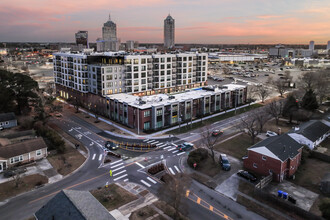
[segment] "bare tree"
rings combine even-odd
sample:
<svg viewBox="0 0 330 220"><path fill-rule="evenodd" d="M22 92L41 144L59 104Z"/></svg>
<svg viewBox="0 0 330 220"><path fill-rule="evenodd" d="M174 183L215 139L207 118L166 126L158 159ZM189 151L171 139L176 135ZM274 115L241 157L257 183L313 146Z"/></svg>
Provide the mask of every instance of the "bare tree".
<svg viewBox="0 0 330 220"><path fill-rule="evenodd" d="M279 79L275 81L274 80L273 84L276 88L279 93L280 93L280 97L283 97L283 95L287 90L288 92L288 88L287 83L285 80Z"/></svg>
<svg viewBox="0 0 330 220"><path fill-rule="evenodd" d="M215 158L214 147L218 141L219 137L219 135L213 137L212 132L213 132L211 126L208 125L208 126L203 127L201 130L202 145L204 146L211 151L211 155L214 163L215 163Z"/></svg>
<svg viewBox="0 0 330 220"><path fill-rule="evenodd" d="M23 181L20 174L17 172L15 172L15 175L13 177L14 186L17 188L23 183Z"/></svg>
<svg viewBox="0 0 330 220"><path fill-rule="evenodd" d="M283 101L274 101L272 102L268 105L267 105L266 109L267 113L273 117L276 121L276 125L278 125L279 119L280 117L283 113Z"/></svg>
<svg viewBox="0 0 330 220"><path fill-rule="evenodd" d="M259 133L259 125L258 120L255 113L251 113L243 117L240 118L240 123L238 123L237 128L238 128L242 131L247 132L247 133L251 138L252 145L253 144L255 143L255 139Z"/></svg>
<svg viewBox="0 0 330 220"><path fill-rule="evenodd" d="M173 176L174 175L165 174L162 178L162 180L166 183L161 185L161 186L158 190L158 194L162 200L163 200L173 207L175 210L175 214L174 219L180 219L180 212L185 215L189 214L187 213L183 213L181 212L187 211L186 207L185 209L184 207L183 198L185 197L186 193L186 192L189 188L191 183L191 179L187 174L181 173L180 174Z"/></svg>
<svg viewBox="0 0 330 220"><path fill-rule="evenodd" d="M270 93L269 89L264 86L258 86L256 90L256 93L262 101L263 104L264 102L264 101L270 94Z"/></svg>
<svg viewBox="0 0 330 220"><path fill-rule="evenodd" d="M263 128L266 122L270 120L270 117L265 108L259 108L255 113L254 111L254 115L257 123L258 132L261 133L263 132Z"/></svg>
<svg viewBox="0 0 330 220"><path fill-rule="evenodd" d="M223 74L228 75L230 73L230 69L226 66L223 66L222 69Z"/></svg>
<svg viewBox="0 0 330 220"><path fill-rule="evenodd" d="M255 99L256 95L256 86L250 85L248 85L247 88L247 100L249 104Z"/></svg>
<svg viewBox="0 0 330 220"><path fill-rule="evenodd" d="M323 100L327 97L330 96L330 70L322 70L317 72L316 71L315 80L316 78L315 87L315 92L319 100L319 104L322 104Z"/></svg>
<svg viewBox="0 0 330 220"><path fill-rule="evenodd" d="M307 72L303 74L301 78L300 76L300 83L302 88L306 91L310 90L314 91L315 85L315 80L316 82L315 75L313 72Z"/></svg>

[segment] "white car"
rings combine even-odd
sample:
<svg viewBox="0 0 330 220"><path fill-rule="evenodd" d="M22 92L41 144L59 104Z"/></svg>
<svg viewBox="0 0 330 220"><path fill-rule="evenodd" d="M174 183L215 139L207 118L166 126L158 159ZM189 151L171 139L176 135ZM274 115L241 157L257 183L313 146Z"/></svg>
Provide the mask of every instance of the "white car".
<svg viewBox="0 0 330 220"><path fill-rule="evenodd" d="M266 134L267 137L275 136L279 135L275 132L271 131L267 131Z"/></svg>

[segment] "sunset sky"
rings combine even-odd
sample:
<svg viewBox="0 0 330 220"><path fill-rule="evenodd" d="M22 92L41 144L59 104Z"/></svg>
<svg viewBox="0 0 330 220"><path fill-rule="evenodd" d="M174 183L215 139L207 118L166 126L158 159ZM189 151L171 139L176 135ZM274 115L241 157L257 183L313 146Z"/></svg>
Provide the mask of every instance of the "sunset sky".
<svg viewBox="0 0 330 220"><path fill-rule="evenodd" d="M316 44L325 44L330 38L330 0L196 0L128 0L122 1L104 0L0 0L0 41L12 42L17 41L44 42L74 42L74 32L81 30L88 30L90 42L95 42L96 38L101 36L101 29L110 12L112 19L117 25L117 34L121 41L134 40L145 43L163 43L163 21L169 12L176 21L176 43L214 43L218 44L237 43L259 43L270 44L281 43L308 44L309 40L314 40Z"/></svg>

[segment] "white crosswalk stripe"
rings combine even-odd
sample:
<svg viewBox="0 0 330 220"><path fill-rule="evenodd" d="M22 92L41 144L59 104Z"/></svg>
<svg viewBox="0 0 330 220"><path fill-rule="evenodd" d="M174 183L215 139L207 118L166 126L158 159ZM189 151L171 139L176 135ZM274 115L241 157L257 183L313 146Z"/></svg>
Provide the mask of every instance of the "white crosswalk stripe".
<svg viewBox="0 0 330 220"><path fill-rule="evenodd" d="M149 139L144 139L143 142L145 142L149 141Z"/></svg>
<svg viewBox="0 0 330 220"><path fill-rule="evenodd" d="M110 165L114 165L115 164L123 161L121 158L120 160L110 163Z"/></svg>
<svg viewBox="0 0 330 220"><path fill-rule="evenodd" d="M150 140L145 143L151 143L155 141L156 140Z"/></svg>
<svg viewBox="0 0 330 220"><path fill-rule="evenodd" d="M172 152L173 154L179 152L179 150L176 150Z"/></svg>
<svg viewBox="0 0 330 220"><path fill-rule="evenodd" d="M165 149L172 148L172 146L167 146L169 147L162 148Z"/></svg>
<svg viewBox="0 0 330 220"><path fill-rule="evenodd" d="M113 176L116 176L121 174L127 171L125 170L123 170L117 173L113 174Z"/></svg>
<svg viewBox="0 0 330 220"><path fill-rule="evenodd" d="M101 155L100 153L99 158L98 160L101 161L102 157L102 153Z"/></svg>
<svg viewBox="0 0 330 220"><path fill-rule="evenodd" d="M96 156L96 154L94 154L92 158L92 160L94 160Z"/></svg>
<svg viewBox="0 0 330 220"><path fill-rule="evenodd" d="M176 147L177 145L173 143L171 144Z"/></svg>
<svg viewBox="0 0 330 220"><path fill-rule="evenodd" d="M120 164L117 164L113 166L111 166L112 169L117 167L123 165L123 163L118 163Z"/></svg>
<svg viewBox="0 0 330 220"><path fill-rule="evenodd" d="M112 180L116 181L125 177L129 175L127 174L125 174L121 176Z"/></svg>
<svg viewBox="0 0 330 220"><path fill-rule="evenodd" d="M153 141L155 142L149 142L152 144L156 144L160 142L158 141Z"/></svg>
<svg viewBox="0 0 330 220"><path fill-rule="evenodd" d="M140 180L143 184L149 187L151 187L151 185L143 180Z"/></svg>
<svg viewBox="0 0 330 220"><path fill-rule="evenodd" d="M145 168L143 165L137 162L135 162L136 164L142 168Z"/></svg>
<svg viewBox="0 0 330 220"><path fill-rule="evenodd" d="M157 147L162 148L166 146L168 144L164 143L166 144L162 144Z"/></svg>
<svg viewBox="0 0 330 220"><path fill-rule="evenodd" d="M148 180L155 184L157 184L157 182L151 178L149 177L147 177Z"/></svg>
<svg viewBox="0 0 330 220"><path fill-rule="evenodd" d="M174 167L177 171L178 173L182 173L181 172L177 166L174 166Z"/></svg>
<svg viewBox="0 0 330 220"><path fill-rule="evenodd" d="M121 166L123 167L120 167L114 170L111 170L114 172L119 170L125 168L125 166Z"/></svg>
<svg viewBox="0 0 330 220"><path fill-rule="evenodd" d="M126 180L122 180L125 182L126 182L130 179L124 179Z"/></svg>
<svg viewBox="0 0 330 220"><path fill-rule="evenodd" d="M178 156L184 154L186 152L181 152L177 154Z"/></svg>
<svg viewBox="0 0 330 220"><path fill-rule="evenodd" d="M168 150L168 151L172 151L176 149L176 147L169 149Z"/></svg>
<svg viewBox="0 0 330 220"><path fill-rule="evenodd" d="M174 170L173 172L172 168L169 168L169 171L174 175L175 175Z"/></svg>

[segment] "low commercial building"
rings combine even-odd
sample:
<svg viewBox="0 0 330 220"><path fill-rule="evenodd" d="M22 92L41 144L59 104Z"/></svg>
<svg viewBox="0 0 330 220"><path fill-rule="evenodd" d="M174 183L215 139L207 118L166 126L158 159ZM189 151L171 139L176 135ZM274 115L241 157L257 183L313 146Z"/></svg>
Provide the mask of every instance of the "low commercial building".
<svg viewBox="0 0 330 220"><path fill-rule="evenodd" d="M132 128L145 131L152 131L176 125L182 122L187 122L208 115L228 109L233 108L246 103L246 86L234 84L229 84L221 87L205 87L197 89L193 89L189 91L175 94L159 94L148 96L140 97L128 94L117 94L107 96L107 104L108 118Z"/></svg>
<svg viewBox="0 0 330 220"><path fill-rule="evenodd" d="M285 178L289 178L293 176L301 163L301 157L302 153L303 145L298 143L287 134L282 134L284 135L270 137L254 145L248 149L248 153L247 157L243 159L244 168L254 173L264 176L273 175L273 180L280 182L284 180Z"/></svg>
<svg viewBox="0 0 330 220"><path fill-rule="evenodd" d="M4 171L5 170L18 164L22 164L41 159L46 157L47 155L47 146L44 141L43 138L39 137L39 138L32 139L17 143L4 146L0 146L0 172Z"/></svg>
<svg viewBox="0 0 330 220"><path fill-rule="evenodd" d="M8 113L4 113L0 114L0 127L5 128L9 128L18 126L17 125L17 120L15 114L12 112Z"/></svg>

